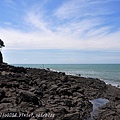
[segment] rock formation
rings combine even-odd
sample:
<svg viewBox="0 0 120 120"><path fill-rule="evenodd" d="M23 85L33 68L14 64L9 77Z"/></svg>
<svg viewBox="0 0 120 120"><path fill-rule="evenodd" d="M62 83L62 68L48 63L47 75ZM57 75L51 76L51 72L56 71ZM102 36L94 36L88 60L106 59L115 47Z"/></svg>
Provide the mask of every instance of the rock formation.
<svg viewBox="0 0 120 120"><path fill-rule="evenodd" d="M66 73L59 72L55 72L48 70L42 69L30 68L16 67L9 65L2 63L4 64L0 64L0 116L0 120L88 120L89 117L90 119L90 114L93 108L93 104L89 101L98 98L105 98L109 100L111 102L109 102L104 106L100 108L100 111L97 116L94 116L95 120L120 120L120 89L112 86L111 85L107 85L102 81L98 79L80 77L68 75L64 74Z"/></svg>
<svg viewBox="0 0 120 120"><path fill-rule="evenodd" d="M4 43L0 38L0 49L3 47L5 47ZM0 52L0 64L3 63L3 59L1 51Z"/></svg>
<svg viewBox="0 0 120 120"><path fill-rule="evenodd" d="M3 59L1 51L0 54L0 64L3 63Z"/></svg>

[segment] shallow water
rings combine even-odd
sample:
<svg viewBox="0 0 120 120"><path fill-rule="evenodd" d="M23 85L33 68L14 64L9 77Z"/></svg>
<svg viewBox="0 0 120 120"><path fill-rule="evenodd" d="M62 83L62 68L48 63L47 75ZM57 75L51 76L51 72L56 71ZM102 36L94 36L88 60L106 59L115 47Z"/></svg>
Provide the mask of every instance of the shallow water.
<svg viewBox="0 0 120 120"><path fill-rule="evenodd" d="M89 101L93 104L93 111L91 113L91 117L86 120L94 120L94 115L95 117L98 113L98 108L104 105L109 102L109 100L100 98L92 100Z"/></svg>

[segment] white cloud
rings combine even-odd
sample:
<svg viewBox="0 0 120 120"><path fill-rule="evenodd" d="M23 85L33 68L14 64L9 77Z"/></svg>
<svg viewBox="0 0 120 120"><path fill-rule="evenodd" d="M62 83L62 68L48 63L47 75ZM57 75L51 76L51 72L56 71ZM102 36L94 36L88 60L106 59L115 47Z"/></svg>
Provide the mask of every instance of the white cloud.
<svg viewBox="0 0 120 120"><path fill-rule="evenodd" d="M41 19L39 15L35 15L34 13L29 13L26 19L27 21L30 25L31 26L32 26L42 31L47 32L48 32L47 25L47 23L46 23Z"/></svg>
<svg viewBox="0 0 120 120"><path fill-rule="evenodd" d="M66 2L56 10L55 9L55 13L54 13L58 18L62 19L77 18L87 17L91 17L95 16L94 17L102 15L106 15L111 14L114 12L104 5L104 4L108 2L112 2L114 0L105 0L107 1L99 0L100 1L96 0L92 1L93 0L70 0ZM100 6L101 4L101 8Z"/></svg>
<svg viewBox="0 0 120 120"><path fill-rule="evenodd" d="M5 2L9 8L12 8L10 9L16 10L16 4L14 0L5 0Z"/></svg>
<svg viewBox="0 0 120 120"><path fill-rule="evenodd" d="M100 26L102 21L103 20L96 18L98 19L94 18L91 18L93 19L86 19L79 21L74 21L73 19L73 21L69 23L68 21L68 23L58 27L57 30L59 33L64 33L65 35L65 33L69 35L71 35L71 34L75 36L83 39L87 39L91 36L90 33L93 34L94 31L94 36L98 35L98 33L105 32L108 27L104 27L104 29L102 28L100 29L96 27L99 26Z"/></svg>
<svg viewBox="0 0 120 120"><path fill-rule="evenodd" d="M0 33L1 39L3 39L5 43L6 47L6 49L74 49L91 50L120 50L120 44L119 40L120 36L120 31L100 38L96 37L93 37L89 39L78 39L77 37L70 35L69 36L63 33L62 34L52 33L43 33L39 32L35 33L24 33L19 31L13 30L8 30L0 29Z"/></svg>
<svg viewBox="0 0 120 120"><path fill-rule="evenodd" d="M103 27L104 19L100 17L93 17L93 15L97 16L103 14L111 14L111 11L108 12L107 9L102 9L103 11L102 13L97 7L97 5L95 9L98 11L93 11L92 6L90 7L91 4L98 5L97 1L92 2L89 0L75 0L77 1L71 0L56 10L55 13L50 16L45 16L45 11L43 7L36 5L28 11L26 12L25 17L25 22L24 24L31 29L30 32L22 32L22 30L11 29L5 28L0 28L0 35L4 42L5 40L6 48L4 49L72 49L93 50L120 50L120 44L119 40L120 36L120 30L116 32L112 33L110 33L112 26L108 25ZM53 15L55 15L60 18L60 19L56 18L58 23L61 18L61 20L62 24L55 25L55 21L53 21L55 16ZM86 17L84 16L89 15L93 13L92 17ZM99 0L99 4L101 1L101 5L104 2ZM54 26L54 30L51 30L52 26ZM83 17L82 19L78 19L79 17ZM64 20L65 18L69 19L65 21ZM111 0L107 0L108 3Z"/></svg>

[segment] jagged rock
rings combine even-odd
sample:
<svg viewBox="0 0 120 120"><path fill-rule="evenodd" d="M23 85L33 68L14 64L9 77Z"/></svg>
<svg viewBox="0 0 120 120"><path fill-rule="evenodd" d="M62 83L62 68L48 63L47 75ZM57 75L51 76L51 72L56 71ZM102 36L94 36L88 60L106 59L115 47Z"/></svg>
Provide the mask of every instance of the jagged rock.
<svg viewBox="0 0 120 120"><path fill-rule="evenodd" d="M18 96L17 98L19 102L23 101L27 102L31 102L36 105L41 105L43 103L40 103L39 99L35 96L36 95L30 92L22 91Z"/></svg>
<svg viewBox="0 0 120 120"><path fill-rule="evenodd" d="M0 66L0 112L4 112L11 111L12 113L13 109L15 109L21 113L27 113L25 112L31 113L31 112L35 114L43 112L44 113L51 113L55 114L55 118L47 118L43 117L35 118L33 119L42 120L85 120L89 117L92 110L93 105L92 104L89 100L97 98L104 98L109 99L110 102L104 107L99 109L104 112L99 113L97 117L97 120L102 119L108 120L112 119L119 120L120 110L120 89L117 88L110 85L107 85L102 81L98 79L80 77L80 76L65 75L65 73L59 72L55 72L48 70L33 68L29 68L17 67L9 65L5 63L1 63ZM31 118L27 118L21 117L22 118L17 118L14 120L19 120L32 119L32 116ZM3 120L8 119L6 118L2 118Z"/></svg>

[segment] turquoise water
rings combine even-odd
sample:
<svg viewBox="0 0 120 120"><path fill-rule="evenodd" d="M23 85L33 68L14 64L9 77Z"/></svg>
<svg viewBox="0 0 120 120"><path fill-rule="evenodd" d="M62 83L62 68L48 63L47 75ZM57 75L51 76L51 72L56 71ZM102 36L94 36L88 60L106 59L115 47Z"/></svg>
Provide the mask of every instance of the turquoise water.
<svg viewBox="0 0 120 120"><path fill-rule="evenodd" d="M78 75L76 74L81 74L81 76L86 77L98 78L104 81L109 84L111 84L117 86L119 85L120 87L120 64L18 64L14 66L18 66L28 67L37 68L50 68L52 70L64 72L67 74Z"/></svg>

